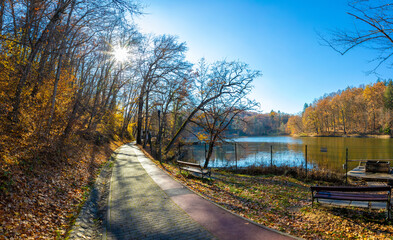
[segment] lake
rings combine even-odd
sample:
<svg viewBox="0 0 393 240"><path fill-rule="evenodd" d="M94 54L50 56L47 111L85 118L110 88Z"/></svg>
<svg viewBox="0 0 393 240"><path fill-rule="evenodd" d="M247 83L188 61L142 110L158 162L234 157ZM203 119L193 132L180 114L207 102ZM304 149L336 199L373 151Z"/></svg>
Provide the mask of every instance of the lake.
<svg viewBox="0 0 393 240"><path fill-rule="evenodd" d="M247 137L231 139L232 143L215 147L209 167L227 167L232 166L245 167L253 165L259 166L260 165L269 166L273 163L276 167L285 165L292 166L305 166L305 149L307 145L307 152L308 168L327 169L339 172L344 172L343 167L346 156L346 148L348 148L349 159L393 159L393 139L367 138L345 137L300 137L279 136L275 137ZM204 143L187 147L187 159L203 164L205 156L205 148ZM350 163L349 169L354 168L358 163ZM235 154L235 144L236 147L237 162Z"/></svg>

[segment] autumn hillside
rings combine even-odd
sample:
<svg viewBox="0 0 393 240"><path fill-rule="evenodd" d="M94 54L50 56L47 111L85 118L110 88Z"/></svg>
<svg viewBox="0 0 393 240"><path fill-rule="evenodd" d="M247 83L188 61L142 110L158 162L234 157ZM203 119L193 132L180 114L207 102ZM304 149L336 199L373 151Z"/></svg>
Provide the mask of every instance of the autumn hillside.
<svg viewBox="0 0 393 240"><path fill-rule="evenodd" d="M253 87L252 81L261 75L259 71L251 70L247 64L239 61L218 61L210 63L202 59L199 63L193 64L185 60L187 46L176 37L168 35L153 36L140 34L132 22L132 17L141 14L142 9L136 2L107 0L97 1L68 0L58 1L24 1L11 0L0 2L0 221L0 238L26 239L64 237L86 196L100 168L105 164L111 153L120 143L133 140L149 149L160 160L172 160L176 154L173 147L191 136L209 142L209 154L217 142L225 138L225 133L232 121L238 121L244 112L255 110L258 104L247 97Z"/></svg>
<svg viewBox="0 0 393 240"><path fill-rule="evenodd" d="M127 85L118 76L123 70L116 65L112 56L104 53L110 51L110 43L118 38L114 32L132 29L128 26L117 26L119 21L124 20L125 15L137 13L137 5L122 3L114 7L108 5L109 1L101 1L93 4L82 1L13 1L0 2L0 190L0 239L40 239L64 236L81 203L85 200L88 188L96 177L99 169L107 160L115 147L114 143L130 137L124 116L130 110L118 100L121 96L120 87ZM131 32L128 38L133 40L135 31Z"/></svg>
<svg viewBox="0 0 393 240"><path fill-rule="evenodd" d="M310 105L306 104L303 112L299 115L293 116L289 118L287 127L290 133L300 135L304 134L319 135L346 135L350 134L371 135L392 134L393 83L390 79L389 81L380 81L365 86L355 87L348 87L347 89L326 95L316 100Z"/></svg>

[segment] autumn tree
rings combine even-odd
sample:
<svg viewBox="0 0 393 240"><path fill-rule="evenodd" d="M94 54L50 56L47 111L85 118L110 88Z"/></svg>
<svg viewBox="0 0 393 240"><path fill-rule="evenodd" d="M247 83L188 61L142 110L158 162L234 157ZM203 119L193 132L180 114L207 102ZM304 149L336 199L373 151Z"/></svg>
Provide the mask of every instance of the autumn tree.
<svg viewBox="0 0 393 240"><path fill-rule="evenodd" d="M326 95L315 101L311 106L307 107L302 115L302 119L304 127L304 132L321 134L334 132L333 134L340 133L338 134L358 133L356 134L379 133L382 131L389 131L390 121L390 114L386 106L389 95L388 90L390 85L381 81L365 86L348 88L342 91ZM288 128L293 127L295 119L293 117Z"/></svg>
<svg viewBox="0 0 393 240"><path fill-rule="evenodd" d="M377 114L382 114L380 113L382 112L378 111L383 105L383 95L385 90L385 86L383 82L379 82L373 85L367 85L363 92L363 96L368 106L368 108L372 122L372 131L376 132L377 126Z"/></svg>
<svg viewBox="0 0 393 240"><path fill-rule="evenodd" d="M383 97L384 107L389 110L392 110L393 108L393 81L391 80L389 80L385 90L384 93Z"/></svg>
<svg viewBox="0 0 393 240"><path fill-rule="evenodd" d="M255 109L258 104L248 99L248 96L252 89L252 81L260 75L260 72L249 69L247 64L240 62L230 62L222 61L210 65L206 65L202 61L199 72L202 74L197 78L195 91L194 95L196 103L200 103L207 99L211 98L212 100L206 103L200 110L195 119L190 120L204 130L202 133L208 137L205 140L208 146L204 167L207 168L215 145L220 140L225 142L225 132L235 118L239 117L241 113Z"/></svg>
<svg viewBox="0 0 393 240"><path fill-rule="evenodd" d="M260 72L249 69L248 65L244 63L236 61L230 62L224 61L220 61L210 65L208 64L202 59L200 62L195 74L194 85L190 100L191 104L189 112L187 116L177 131L168 144L165 149L165 153L169 152L175 142L186 128L188 124L194 120L194 116L216 99L222 98L230 96L235 98L239 95L242 95L243 91L248 93L252 81L260 75Z"/></svg>
<svg viewBox="0 0 393 240"><path fill-rule="evenodd" d="M363 47L374 50L376 56L369 60L376 62L375 68L370 72L375 72L380 66L384 64L388 66L392 66L391 57L393 54L392 48L393 44L392 32L393 28L393 22L391 21L393 13L393 9L391 7L393 1L387 0L378 1L364 0L359 1L357 0L349 2L350 11L347 13L354 19L355 27L351 30L346 29L332 31L330 37L321 36L322 40L336 51L343 55L355 48L359 47ZM377 118L376 114L384 114L377 111L375 101L371 96L381 97L379 94L369 93L373 90L366 87L365 92L365 97L370 99L368 108L371 110L369 118L371 125L364 121L364 125L372 127L371 131L376 132L378 128Z"/></svg>
<svg viewBox="0 0 393 240"><path fill-rule="evenodd" d="M319 122L319 120L314 106L312 105L307 108L306 108L304 113L303 116L303 125L306 132L311 133L316 133L316 134L320 133Z"/></svg>
<svg viewBox="0 0 393 240"><path fill-rule="evenodd" d="M156 153L158 160L162 160L162 147L174 133L173 129L177 127L179 122L178 118L186 109L187 104L192 82L188 71L180 71L176 72L173 72L165 77L161 78L153 92L154 96L153 101L153 107L152 111L154 116L156 107L158 113L151 119L157 119L155 131L157 135L156 140Z"/></svg>
<svg viewBox="0 0 393 240"><path fill-rule="evenodd" d="M2 17L2 29L0 43L2 50L1 64L8 77L6 85L2 85L1 93L3 101L8 104L1 113L4 131L13 128L17 129L24 128L27 133L22 136L39 139L40 144L46 139L47 144L56 143L61 134L63 140L67 138L78 123L80 129L83 123L77 120L86 121L86 114L96 113L95 109L90 109L90 99L101 99L103 91L108 100L107 106L113 106L118 101L116 93L121 87L121 83L110 84L113 76L107 75L110 58L110 44L114 44L121 32L135 33L133 26L127 23L126 17L138 13L138 7L132 2L105 0L96 3L79 0L49 1L10 1L3 1L0 10ZM113 91L108 95L106 86L114 85ZM94 85L98 82L102 83L97 90ZM99 120L103 117L93 118L88 119Z"/></svg>
<svg viewBox="0 0 393 240"><path fill-rule="evenodd" d="M304 129L302 120L301 116L295 115L289 118L287 125L288 132L289 132L293 135L300 134L304 132Z"/></svg>
<svg viewBox="0 0 393 240"><path fill-rule="evenodd" d="M391 133L392 123L392 119L393 101L393 84L392 80L389 80L385 89L383 96L384 107L387 113L387 121L385 124L385 130L390 133Z"/></svg>
<svg viewBox="0 0 393 240"><path fill-rule="evenodd" d="M185 53L187 49L185 43L179 43L176 37L167 35L161 35L163 36L151 37L146 38L143 42L143 46L139 54L140 56L138 60L138 70L142 84L139 91L137 115L137 121L136 140L138 144L142 144L142 135L143 123L145 131L148 131L149 111L149 97L152 90L160 80L166 78L173 73L181 75L185 71L189 69L191 65L185 60ZM145 112L145 121L143 122L143 112ZM145 141L146 139L146 133L145 135Z"/></svg>

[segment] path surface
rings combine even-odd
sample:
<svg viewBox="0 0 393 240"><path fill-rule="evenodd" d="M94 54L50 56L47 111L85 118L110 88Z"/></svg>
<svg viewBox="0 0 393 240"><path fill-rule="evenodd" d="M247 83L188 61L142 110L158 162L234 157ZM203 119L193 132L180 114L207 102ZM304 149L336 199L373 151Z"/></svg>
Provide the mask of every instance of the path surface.
<svg viewBox="0 0 393 240"><path fill-rule="evenodd" d="M104 239L291 239L293 238L256 225L228 212L193 193L165 173L147 158L143 154L134 144L125 144L116 151L116 159L114 163L112 174L107 227Z"/></svg>

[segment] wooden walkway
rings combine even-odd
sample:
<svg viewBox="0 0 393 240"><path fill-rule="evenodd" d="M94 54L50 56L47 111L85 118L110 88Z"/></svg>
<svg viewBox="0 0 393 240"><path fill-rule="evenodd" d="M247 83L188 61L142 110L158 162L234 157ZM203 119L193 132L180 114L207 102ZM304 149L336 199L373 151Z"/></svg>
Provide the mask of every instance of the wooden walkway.
<svg viewBox="0 0 393 240"><path fill-rule="evenodd" d="M393 174L383 173L376 173L366 172L365 170L365 166L359 166L355 168L347 173L348 177L358 178L360 179L374 181L393 181Z"/></svg>

